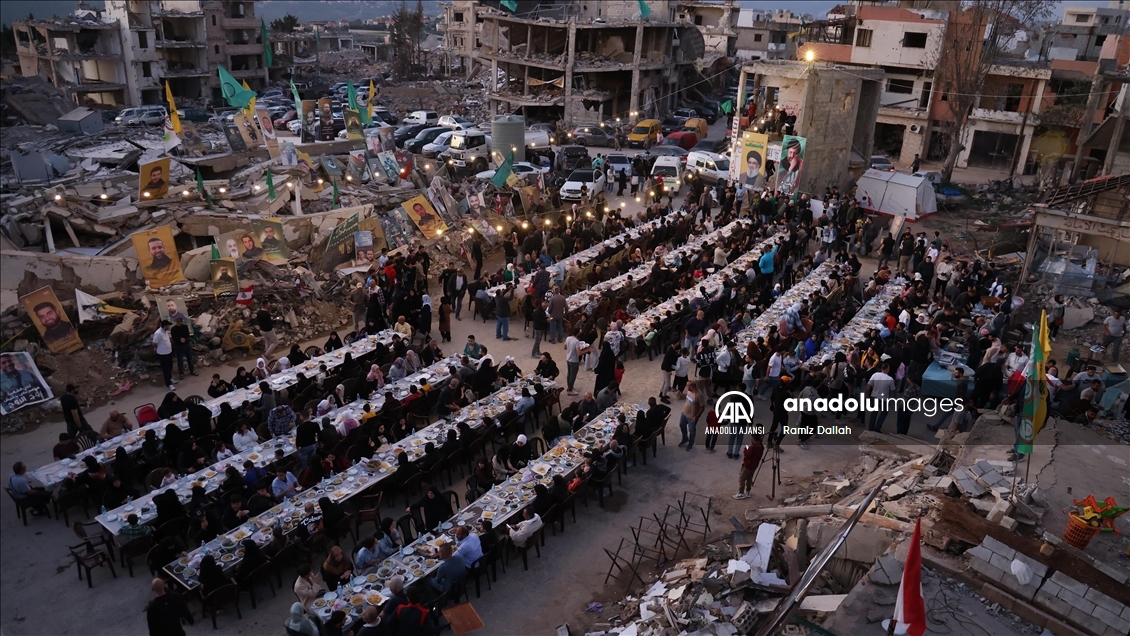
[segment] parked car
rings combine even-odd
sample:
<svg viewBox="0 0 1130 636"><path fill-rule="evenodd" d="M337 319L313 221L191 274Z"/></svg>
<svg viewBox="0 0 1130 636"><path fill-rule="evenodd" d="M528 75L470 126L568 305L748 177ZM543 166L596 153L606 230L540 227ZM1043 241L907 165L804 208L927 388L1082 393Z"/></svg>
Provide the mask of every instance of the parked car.
<svg viewBox="0 0 1130 636"><path fill-rule="evenodd" d="M681 187L683 180L683 163L678 157L660 157L655 160L650 173L653 179L658 176L663 176L663 195L677 195Z"/></svg>
<svg viewBox="0 0 1130 636"><path fill-rule="evenodd" d="M660 129L664 136L666 136L683 129L686 120L680 117L668 116L662 120Z"/></svg>
<svg viewBox="0 0 1130 636"><path fill-rule="evenodd" d="M425 145L435 140L441 134L451 130L441 126L423 128L413 139L406 140L403 146L404 150L414 153L420 153Z"/></svg>
<svg viewBox="0 0 1130 636"><path fill-rule="evenodd" d="M177 109L178 116L181 121L200 122L205 122L209 121L210 117L206 112L200 109L190 108L186 108L184 109Z"/></svg>
<svg viewBox="0 0 1130 636"><path fill-rule="evenodd" d="M589 196L594 196L596 192L603 190L606 179L602 172L589 169L580 169L572 171L560 190L560 199L565 200L580 200L582 196L581 189L583 185L587 185Z"/></svg>
<svg viewBox="0 0 1130 636"><path fill-rule="evenodd" d="M231 107L213 108L213 113L210 118L209 121L213 123L219 124L225 121L229 121L232 116L241 111L237 108Z"/></svg>
<svg viewBox="0 0 1130 636"><path fill-rule="evenodd" d="M288 111L293 109L293 103L288 105L278 106L272 106L267 108L267 112L272 119L280 117Z"/></svg>
<svg viewBox="0 0 1130 636"><path fill-rule="evenodd" d="M661 122L656 119L647 119L638 122L628 136L628 144L632 147L636 147L649 148L656 143L659 134L661 129Z"/></svg>
<svg viewBox="0 0 1130 636"><path fill-rule="evenodd" d="M287 127L290 122L297 119L297 112L293 109L287 111L281 116L273 120L273 124L276 129L280 128Z"/></svg>
<svg viewBox="0 0 1130 636"><path fill-rule="evenodd" d="M464 117L457 115L446 115L439 118L437 125L455 130L465 130L474 127L474 123Z"/></svg>
<svg viewBox="0 0 1130 636"><path fill-rule="evenodd" d="M438 125L439 119L439 115L434 111L422 110L418 110L412 112L401 121L403 125L425 124L429 126L434 126Z"/></svg>
<svg viewBox="0 0 1130 636"><path fill-rule="evenodd" d="M730 160L712 152L696 150L688 154L686 166L688 179L693 175L709 184L715 184L729 180Z"/></svg>
<svg viewBox="0 0 1130 636"><path fill-rule="evenodd" d="M373 117L375 120L379 120L390 126L394 126L396 121L396 117L387 107L374 105L373 112Z"/></svg>
<svg viewBox="0 0 1130 636"><path fill-rule="evenodd" d="M528 162L514 162L511 167L512 171L520 178L539 173L544 174L549 173L549 168L532 164ZM495 169L480 172L475 175L477 179L484 180L493 178L496 173Z"/></svg>
<svg viewBox="0 0 1130 636"><path fill-rule="evenodd" d="M399 127L394 133L394 139L397 147L402 147L408 140L412 139L418 134L429 126L422 124L410 124Z"/></svg>
<svg viewBox="0 0 1130 636"><path fill-rule="evenodd" d="M274 98L280 98L284 97L284 92L280 89L268 89L258 97L263 100Z"/></svg>
<svg viewBox="0 0 1130 636"><path fill-rule="evenodd" d="M695 132L699 140L708 137L708 124L705 119L698 117L686 119L683 129Z"/></svg>
<svg viewBox="0 0 1130 636"><path fill-rule="evenodd" d="M571 171L581 167L591 167L591 158L586 148L582 146L571 145L562 147L558 153L556 159L558 164L556 169L560 171Z"/></svg>
<svg viewBox="0 0 1130 636"><path fill-rule="evenodd" d="M299 135L301 131L302 125L302 121L296 118L286 123L286 127L291 133L295 135Z"/></svg>
<svg viewBox="0 0 1130 636"><path fill-rule="evenodd" d="M424 145L422 149L422 153L425 157L434 158L449 148L451 137L454 132L451 128L440 134L431 142Z"/></svg>
<svg viewBox="0 0 1130 636"><path fill-rule="evenodd" d="M611 147L615 145L613 134L600 127L594 126L581 126L573 129L569 134L571 141L577 145L586 146L594 146Z"/></svg>
<svg viewBox="0 0 1130 636"><path fill-rule="evenodd" d="M870 168L885 171L893 172L896 170L894 165L890 162L889 158L883 155L871 155Z"/></svg>
<svg viewBox="0 0 1130 636"><path fill-rule="evenodd" d="M719 153L725 150L729 144L729 139L728 138L710 139L700 139L696 145L692 149L692 151L702 151L714 153Z"/></svg>
<svg viewBox="0 0 1130 636"><path fill-rule="evenodd" d="M684 107L674 110L671 116L674 118L683 120L685 122L687 119L699 117L698 113L694 108Z"/></svg>
<svg viewBox="0 0 1130 636"><path fill-rule="evenodd" d="M689 151L698 143L698 137L695 132L685 131L676 131L665 137L662 143L663 146L676 146L685 150Z"/></svg>
<svg viewBox="0 0 1130 636"><path fill-rule="evenodd" d="M689 110L694 113L689 117L700 117L706 119L710 125L714 123L718 120L718 109L714 108L702 103L694 102L686 104L683 110Z"/></svg>
<svg viewBox="0 0 1130 636"><path fill-rule="evenodd" d="M128 126L147 125L162 125L167 115L167 109L163 106L145 106L132 109L126 109L119 118L121 123ZM130 114L129 111L135 111Z"/></svg>
<svg viewBox="0 0 1130 636"><path fill-rule="evenodd" d="M612 153L605 156L606 163L614 170L614 174L618 174L621 172L627 172L630 176L632 168L632 163L626 154Z"/></svg>
<svg viewBox="0 0 1130 636"><path fill-rule="evenodd" d="M686 149L676 146L664 145L651 148L648 152L649 152L651 156L656 157L674 156L680 158L682 163L685 165L687 161L687 157L689 153Z"/></svg>
<svg viewBox="0 0 1130 636"><path fill-rule="evenodd" d="M558 142L555 138L557 134L557 130L555 124L543 123L536 123L529 126L528 130L532 132L535 131L545 132L549 137L550 144L555 144Z"/></svg>

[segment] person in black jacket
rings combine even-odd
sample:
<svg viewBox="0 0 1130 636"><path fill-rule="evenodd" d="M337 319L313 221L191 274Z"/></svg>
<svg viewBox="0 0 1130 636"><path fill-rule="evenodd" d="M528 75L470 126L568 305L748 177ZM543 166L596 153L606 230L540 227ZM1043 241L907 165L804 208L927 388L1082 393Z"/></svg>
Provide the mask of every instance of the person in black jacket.
<svg viewBox="0 0 1130 636"><path fill-rule="evenodd" d="M145 610L149 636L185 636L185 632L182 626L182 621L186 621L190 625L194 624L194 616L179 594L167 593L165 581L160 578L154 578L151 584L151 589L156 597L149 602Z"/></svg>
<svg viewBox="0 0 1130 636"><path fill-rule="evenodd" d="M665 404L671 404L667 395L672 386L672 381L674 373L676 362L679 356L679 342L675 341L670 343L669 348L665 351L661 366L661 370L663 374L663 380L661 388L659 392L659 399Z"/></svg>
<svg viewBox="0 0 1130 636"><path fill-rule="evenodd" d="M187 411L187 417L189 425L189 431L195 438L200 439L213 433L212 420L212 413L210 409L202 404L199 403L189 404Z"/></svg>
<svg viewBox="0 0 1130 636"><path fill-rule="evenodd" d="M435 530L442 523L453 515L448 497L441 493L435 485L429 487L424 495L405 510L411 515L417 510L421 512L424 525L428 530Z"/></svg>

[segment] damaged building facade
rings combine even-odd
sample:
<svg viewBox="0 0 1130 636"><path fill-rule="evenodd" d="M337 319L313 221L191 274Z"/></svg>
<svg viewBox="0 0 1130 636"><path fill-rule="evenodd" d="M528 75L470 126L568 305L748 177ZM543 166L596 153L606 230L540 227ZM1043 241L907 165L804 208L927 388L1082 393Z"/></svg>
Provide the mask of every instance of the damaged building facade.
<svg viewBox="0 0 1130 636"><path fill-rule="evenodd" d="M222 101L217 70L221 65L256 91L266 87L267 71L264 60L260 18L255 16L255 1L203 0L108 0L104 13L85 10L61 19L17 21L13 23L22 74L26 77L41 76L68 95L79 106L92 102L116 108L165 103L164 86L167 80L175 97Z"/></svg>

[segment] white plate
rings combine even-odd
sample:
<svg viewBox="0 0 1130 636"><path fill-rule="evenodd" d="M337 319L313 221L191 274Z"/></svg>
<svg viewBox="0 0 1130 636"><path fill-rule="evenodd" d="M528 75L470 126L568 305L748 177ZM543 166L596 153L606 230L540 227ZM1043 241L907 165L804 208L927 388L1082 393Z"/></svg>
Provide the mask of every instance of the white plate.
<svg viewBox="0 0 1130 636"><path fill-rule="evenodd" d="M129 512L134 510L134 507L131 505L126 505L124 508L125 511Z"/></svg>
<svg viewBox="0 0 1130 636"><path fill-rule="evenodd" d="M328 593L324 594L323 599L329 602L334 600L338 597L336 592L326 592Z"/></svg>
<svg viewBox="0 0 1130 636"><path fill-rule="evenodd" d="M107 521L114 522L118 520L118 516L115 514L108 514L106 517Z"/></svg>

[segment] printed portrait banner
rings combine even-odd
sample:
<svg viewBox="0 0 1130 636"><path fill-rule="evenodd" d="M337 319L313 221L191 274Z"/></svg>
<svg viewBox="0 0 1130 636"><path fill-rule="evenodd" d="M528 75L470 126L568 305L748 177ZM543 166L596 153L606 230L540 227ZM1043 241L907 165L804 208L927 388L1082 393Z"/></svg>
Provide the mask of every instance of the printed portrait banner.
<svg viewBox="0 0 1130 636"><path fill-rule="evenodd" d="M271 158L276 158L280 156L281 152L278 138L270 115L265 108L256 108L255 115L262 137L266 143Z"/></svg>
<svg viewBox="0 0 1130 636"><path fill-rule="evenodd" d="M804 160L806 145L806 138L787 135L782 140L781 157L777 169L777 188L779 195L792 196L799 194L800 181Z"/></svg>
<svg viewBox="0 0 1130 636"><path fill-rule="evenodd" d="M63 309L52 288L44 287L23 296L20 300L45 343L53 353L60 354L73 352L84 348L80 336Z"/></svg>
<svg viewBox="0 0 1130 636"><path fill-rule="evenodd" d="M386 151L395 152L396 148L395 139L395 130L393 127L387 126L379 128L380 146L380 151Z"/></svg>
<svg viewBox="0 0 1130 636"><path fill-rule="evenodd" d="M359 214L355 213L340 222L333 230L328 240L322 263L322 271L331 271L338 265L354 257L354 233L358 230Z"/></svg>
<svg viewBox="0 0 1130 636"><path fill-rule="evenodd" d="M239 124L234 121L224 121L222 125L227 141L232 152L239 152L247 150L247 146L244 140Z"/></svg>
<svg viewBox="0 0 1130 636"><path fill-rule="evenodd" d="M380 217L375 215L370 217L360 220L358 226L358 231L365 231L369 232L372 238L372 246L375 254L379 254L383 250L388 248L388 243L385 237L384 229L380 221Z"/></svg>
<svg viewBox="0 0 1130 636"><path fill-rule="evenodd" d="M396 156L394 152L385 150L380 153L378 157L381 163L383 170L389 181L394 185L399 181L401 168L397 161Z"/></svg>
<svg viewBox="0 0 1130 636"><path fill-rule="evenodd" d="M401 206L405 213L423 234L429 240L437 238L443 234L448 228L443 219L438 216L434 208L424 195L419 195L404 202Z"/></svg>
<svg viewBox="0 0 1130 636"><path fill-rule="evenodd" d="M478 218L470 220L470 225L475 228L476 232L484 238L490 246L497 246L502 239L496 228L489 223L485 218Z"/></svg>
<svg viewBox="0 0 1130 636"><path fill-rule="evenodd" d="M166 320L175 325L177 317L183 317L186 325L191 323L188 313L187 305L183 296L155 296L155 301L158 307L160 319Z"/></svg>
<svg viewBox="0 0 1130 636"><path fill-rule="evenodd" d="M280 154L282 157L282 164L286 166L298 166L298 159L297 150L294 144L288 141L280 141Z"/></svg>
<svg viewBox="0 0 1130 636"><path fill-rule="evenodd" d="M244 113L237 113L234 117L234 122L237 126L244 144L247 149L255 149L263 146L263 138L253 117Z"/></svg>
<svg viewBox="0 0 1130 636"><path fill-rule="evenodd" d="M239 230L219 235L217 239L220 253L222 258L231 258L240 262L258 259L267 259L256 232L253 227L251 230Z"/></svg>
<svg viewBox="0 0 1130 636"><path fill-rule="evenodd" d="M354 235L355 263L361 264L375 261L373 242L374 242L372 232L367 230L358 230Z"/></svg>
<svg viewBox="0 0 1130 636"><path fill-rule="evenodd" d="M302 106L301 119L302 123L301 132L301 143L314 143L316 136L316 124L318 121L318 105L316 100L302 100Z"/></svg>
<svg viewBox="0 0 1130 636"><path fill-rule="evenodd" d="M170 226L162 226L150 230L135 232L131 237L143 275L150 288L156 289L180 282L185 280Z"/></svg>
<svg viewBox="0 0 1130 636"><path fill-rule="evenodd" d="M747 131L742 134L740 161L737 166L740 181L748 187L759 189L765 189L766 158L768 143L768 135Z"/></svg>
<svg viewBox="0 0 1130 636"><path fill-rule="evenodd" d="M0 353L0 415L6 415L26 406L46 401L53 398L53 393L38 370L33 358L28 352Z"/></svg>
<svg viewBox="0 0 1130 636"><path fill-rule="evenodd" d="M366 155L366 151L363 149L349 151L349 156L347 169L350 175L355 182L366 183L371 180L371 173L368 166Z"/></svg>
<svg viewBox="0 0 1130 636"><path fill-rule="evenodd" d="M184 121L181 125L182 129L181 135L183 147L191 157L204 153L205 145L196 128L193 122Z"/></svg>
<svg viewBox="0 0 1130 636"><path fill-rule="evenodd" d="M386 241L390 250L406 246L414 234L413 224L404 211L399 207L380 214L379 219L385 235Z"/></svg>
<svg viewBox="0 0 1130 636"><path fill-rule="evenodd" d="M332 141L334 138L332 110L332 100L329 98L322 98L318 100L318 111L320 126L320 132L319 139L323 141Z"/></svg>
<svg viewBox="0 0 1130 636"><path fill-rule="evenodd" d="M168 195L171 163L171 158L165 157L152 162L141 164L139 168L139 201L145 201L163 198Z"/></svg>
<svg viewBox="0 0 1130 636"><path fill-rule="evenodd" d="M360 140L364 139L360 111L351 109L345 109L343 113L347 138L353 140Z"/></svg>
<svg viewBox="0 0 1130 636"><path fill-rule="evenodd" d="M281 220L277 218L268 218L264 219L252 219L252 231L263 252L263 259L273 263L285 263L290 259L289 249L286 243Z"/></svg>
<svg viewBox="0 0 1130 636"><path fill-rule="evenodd" d="M219 296L226 293L238 293L238 277L236 265L236 260L229 258L223 258L219 259L215 259L210 262L212 284L215 296Z"/></svg>

